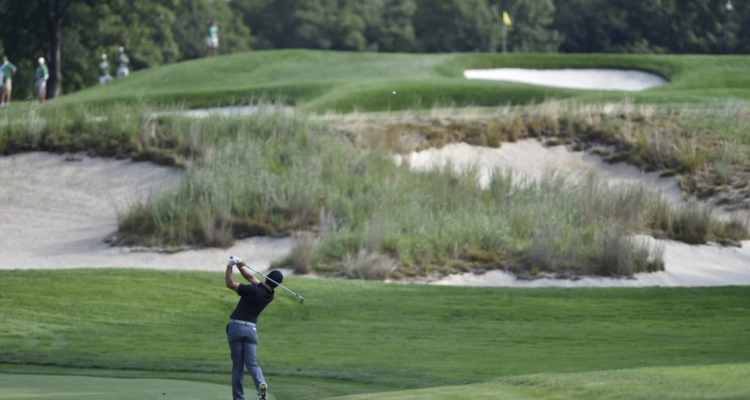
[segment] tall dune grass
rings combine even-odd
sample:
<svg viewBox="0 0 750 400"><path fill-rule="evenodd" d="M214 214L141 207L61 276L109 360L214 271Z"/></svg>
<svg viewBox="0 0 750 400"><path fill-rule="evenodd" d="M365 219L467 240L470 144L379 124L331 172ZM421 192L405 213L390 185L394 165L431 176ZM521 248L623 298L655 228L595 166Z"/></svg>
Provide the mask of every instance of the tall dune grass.
<svg viewBox="0 0 750 400"><path fill-rule="evenodd" d="M370 278L415 276L503 268L529 278L542 273L566 276L589 274L620 276L663 269L661 252L632 238L635 232L646 232L700 243L730 231L724 223L704 214L697 203L676 211L657 195L641 187L613 187L591 176L570 177L551 171L540 180L519 180L509 171L494 171L488 189L481 188L475 172L456 174L450 166L430 172L415 172L396 164L389 153L378 150L358 150L350 141L332 132L329 126L309 117L269 112L233 124L222 122L214 134L232 139L218 142L202 163L188 166L183 184L134 207L119 223L126 242L154 245L182 244L228 246L234 238L256 235L287 235L300 230L318 231L317 241L304 241L299 250L278 265L310 264L318 273ZM231 134L219 131L232 128Z"/></svg>
<svg viewBox="0 0 750 400"><path fill-rule="evenodd" d="M303 242L281 265L328 274L366 278L417 276L486 269L507 269L527 278L546 273L573 277L584 274L622 276L664 268L660 252L632 238L634 233L643 232L697 244L711 240L732 243L748 237L747 221L740 219L724 221L712 217L712 210L694 201L676 209L645 189L613 187L592 177L569 177L551 171L539 181L519 180L509 171L494 171L488 189L480 188L476 172L455 173L451 167L429 172L414 172L393 162L391 152L462 140L470 143L495 145L529 136L557 138L560 142L588 146L596 142L615 149L613 157L657 168L673 168L702 185L710 178L713 165L740 191L741 170L750 138L742 128L750 119L750 113L743 104L728 104L716 117L702 110L658 108L630 104L574 105L551 101L539 106L499 108L490 115L475 113L456 118L434 109L429 117L380 118L366 124L352 116L342 120L290 114L269 105L253 117L231 118L216 116L199 120L172 114L155 114L156 109L145 104L116 107L103 119L83 105L67 111L31 107L25 113L0 119L0 150L7 154L25 150L78 151L186 167L184 183L133 207L120 217L120 243L160 246L229 246L237 238L261 235L286 236L302 230L316 232L316 239Z"/></svg>

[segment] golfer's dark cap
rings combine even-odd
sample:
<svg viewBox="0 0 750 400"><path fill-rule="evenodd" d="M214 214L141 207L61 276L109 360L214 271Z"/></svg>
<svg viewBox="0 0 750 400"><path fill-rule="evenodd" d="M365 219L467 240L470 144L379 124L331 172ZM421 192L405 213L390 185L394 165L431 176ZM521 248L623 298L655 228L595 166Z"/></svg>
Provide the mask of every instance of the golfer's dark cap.
<svg viewBox="0 0 750 400"><path fill-rule="evenodd" d="M277 270L274 270L268 274L266 281L266 285L267 284L273 288L278 287L277 283L280 284L281 284L283 280L283 273ZM275 283L271 281L275 281L276 283Z"/></svg>

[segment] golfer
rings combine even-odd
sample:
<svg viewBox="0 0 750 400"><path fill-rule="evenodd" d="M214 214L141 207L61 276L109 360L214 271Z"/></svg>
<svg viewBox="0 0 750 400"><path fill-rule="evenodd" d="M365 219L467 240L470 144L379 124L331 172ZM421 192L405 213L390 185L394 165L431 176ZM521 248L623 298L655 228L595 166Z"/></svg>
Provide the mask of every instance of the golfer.
<svg viewBox="0 0 750 400"><path fill-rule="evenodd" d="M0 67L0 81L3 83L0 86L0 106L9 106L11 101L12 85L12 76L17 72L17 68L13 64L9 62L7 56L4 56L2 60L3 61Z"/></svg>
<svg viewBox="0 0 750 400"><path fill-rule="evenodd" d="M35 72L35 79L36 79L34 88L35 92L35 97L41 102L39 103L44 103L46 96L46 83L49 77L48 68L45 64L44 58L40 57L38 60L39 66Z"/></svg>
<svg viewBox="0 0 750 400"><path fill-rule="evenodd" d="M128 55L124 51L124 47L119 47L119 53L115 61L118 65L117 72L117 77L125 77L129 75L129 59Z"/></svg>
<svg viewBox="0 0 750 400"><path fill-rule="evenodd" d="M219 42L218 31L218 27L213 19L209 19L207 22L208 28L207 26L206 47L206 57L212 56L216 56Z"/></svg>
<svg viewBox="0 0 750 400"><path fill-rule="evenodd" d="M110 74L110 66L107 60L107 54L102 54L101 61L98 65L99 71L99 84L101 85L106 83L112 80L112 76Z"/></svg>
<svg viewBox="0 0 750 400"><path fill-rule="evenodd" d="M245 263L236 259L231 259L227 265L225 277L226 287L238 293L241 297L234 311L230 317L230 321L226 328L233 366L232 375L232 391L234 400L244 400L243 382L244 378L244 367L246 367L252 377L259 394L258 399L263 400L267 399L267 385L256 358L256 349L258 341L258 334L256 326L258 317L263 310L274 298L274 291L277 284L273 282L281 283L284 275L279 271L275 270L270 273L266 282L262 283L245 267ZM234 282L232 268L235 264L239 271L251 284L247 285Z"/></svg>

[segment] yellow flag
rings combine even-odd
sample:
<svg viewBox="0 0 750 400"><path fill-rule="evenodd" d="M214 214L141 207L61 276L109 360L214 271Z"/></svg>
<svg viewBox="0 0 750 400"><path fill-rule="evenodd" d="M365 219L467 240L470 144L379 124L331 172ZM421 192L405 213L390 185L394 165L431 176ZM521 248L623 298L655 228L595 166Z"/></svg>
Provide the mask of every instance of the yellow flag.
<svg viewBox="0 0 750 400"><path fill-rule="evenodd" d="M509 26L512 25L512 22L507 11L504 11L503 14L503 20L505 24Z"/></svg>

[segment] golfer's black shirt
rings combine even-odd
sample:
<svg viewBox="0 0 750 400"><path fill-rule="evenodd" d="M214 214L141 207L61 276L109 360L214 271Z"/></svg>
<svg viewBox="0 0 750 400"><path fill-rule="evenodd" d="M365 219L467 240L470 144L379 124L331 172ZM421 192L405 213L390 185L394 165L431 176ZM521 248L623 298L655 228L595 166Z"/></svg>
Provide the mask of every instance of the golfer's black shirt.
<svg viewBox="0 0 750 400"><path fill-rule="evenodd" d="M240 284L238 288L237 292L241 297L236 308L229 318L239 320L250 322L257 323L258 317L263 310L274 298L274 293L264 286L262 282L257 285L250 285Z"/></svg>

